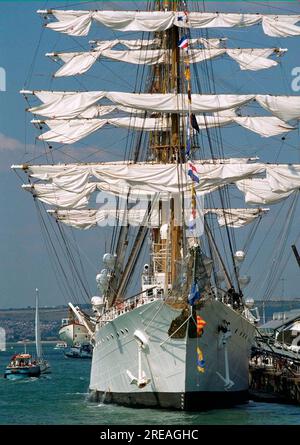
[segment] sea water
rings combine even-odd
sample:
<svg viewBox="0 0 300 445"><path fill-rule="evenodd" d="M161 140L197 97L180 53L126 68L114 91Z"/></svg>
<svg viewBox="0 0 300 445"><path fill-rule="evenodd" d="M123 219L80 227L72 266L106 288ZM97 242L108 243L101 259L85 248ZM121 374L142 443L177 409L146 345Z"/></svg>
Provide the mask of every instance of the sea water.
<svg viewBox="0 0 300 445"><path fill-rule="evenodd" d="M147 425L300 425L300 406L265 403L250 401L246 404L240 405L230 409L214 410L196 413L189 413L177 411L129 408L110 405L92 403L88 401L88 390L91 360L69 359L64 358L63 350L53 350L54 345L44 345L44 352L51 365L52 373L36 378L26 379L18 381L9 381L3 378L4 370L12 354L23 351L23 345L8 346L8 351L0 353L0 425L18 424L25 425ZM26 351L34 353L33 346L29 346Z"/></svg>

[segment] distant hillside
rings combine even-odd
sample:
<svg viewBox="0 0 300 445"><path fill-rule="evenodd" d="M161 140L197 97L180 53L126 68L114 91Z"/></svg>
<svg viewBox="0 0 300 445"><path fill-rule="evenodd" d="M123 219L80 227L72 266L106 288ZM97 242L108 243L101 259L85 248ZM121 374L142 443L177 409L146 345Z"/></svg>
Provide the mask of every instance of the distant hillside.
<svg viewBox="0 0 300 445"><path fill-rule="evenodd" d="M14 309L0 310L0 326L6 330L7 341L18 341L25 338L30 340L34 340L34 332L35 308L27 308L25 309ZM58 333L61 323L62 318L66 318L68 313L68 307L60 307L58 308L40 308L39 312L41 328L41 335L43 340L54 340L58 339Z"/></svg>
<svg viewBox="0 0 300 445"><path fill-rule="evenodd" d="M21 309L5 309L7 310L0 309L0 324L2 320L15 320L30 321L28 320L34 321L35 315L35 308L23 308ZM40 321L57 321L67 317L68 307L59 308L39 308Z"/></svg>
<svg viewBox="0 0 300 445"><path fill-rule="evenodd" d="M23 308L21 309L0 309L0 326L6 330L6 337L7 341L17 341L25 339L34 340L35 316L35 308ZM58 340L58 332L60 328L62 319L67 317L69 308L66 306L60 306L49 308L45 307L39 309L41 333L42 340ZM90 309L90 305L80 305L82 309L89 313Z"/></svg>

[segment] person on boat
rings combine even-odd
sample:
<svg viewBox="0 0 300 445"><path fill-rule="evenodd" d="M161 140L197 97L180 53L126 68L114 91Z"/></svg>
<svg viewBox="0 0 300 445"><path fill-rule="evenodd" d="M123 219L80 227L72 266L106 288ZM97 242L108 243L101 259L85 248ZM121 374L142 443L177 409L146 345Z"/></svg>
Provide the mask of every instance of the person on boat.
<svg viewBox="0 0 300 445"><path fill-rule="evenodd" d="M242 297L240 293L237 293L233 287L231 287L227 292L227 302L235 308L239 308L241 303L241 297Z"/></svg>
<svg viewBox="0 0 300 445"><path fill-rule="evenodd" d="M116 307L118 311L122 311L124 308L124 302L120 300L116 302Z"/></svg>

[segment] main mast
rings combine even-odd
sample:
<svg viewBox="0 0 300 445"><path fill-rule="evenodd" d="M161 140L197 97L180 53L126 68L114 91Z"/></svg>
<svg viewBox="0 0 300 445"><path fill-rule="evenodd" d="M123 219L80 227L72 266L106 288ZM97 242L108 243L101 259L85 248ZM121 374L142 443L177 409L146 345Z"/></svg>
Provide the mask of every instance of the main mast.
<svg viewBox="0 0 300 445"><path fill-rule="evenodd" d="M183 244L183 230L181 226L175 225L175 208L174 199L171 197L168 203L169 219L168 229L166 234L162 236L160 228L152 230L153 248L154 272L164 272L165 276L165 297L168 297L168 290L175 281L177 272L176 267L178 261L181 255L181 248ZM164 32L160 33L162 49L163 48L169 51L169 57L168 64L158 65L154 68L154 80L152 92L161 93L170 93L179 94L181 91L180 78L180 65L178 41L179 41L179 32L178 27L173 26ZM181 144L179 131L180 123L178 113L171 113L168 117L170 124L170 132L157 133L152 135L152 139L155 143L151 146L154 159L156 162L165 163L182 163L181 148ZM162 6L164 10L177 10L178 1L164 0ZM162 203L160 200L160 211L163 212ZM159 0L156 5L160 8L161 3ZM160 262L160 268L156 267Z"/></svg>

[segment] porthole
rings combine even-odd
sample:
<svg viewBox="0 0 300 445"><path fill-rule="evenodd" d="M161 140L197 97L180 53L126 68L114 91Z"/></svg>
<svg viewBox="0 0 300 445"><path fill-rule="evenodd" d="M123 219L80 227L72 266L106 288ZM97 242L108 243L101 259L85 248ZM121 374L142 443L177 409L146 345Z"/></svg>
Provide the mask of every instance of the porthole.
<svg viewBox="0 0 300 445"><path fill-rule="evenodd" d="M125 330L128 334L129 332L127 328L126 327Z"/></svg>
<svg viewBox="0 0 300 445"><path fill-rule="evenodd" d="M124 336L124 332L121 328L121 332Z"/></svg>
<svg viewBox="0 0 300 445"><path fill-rule="evenodd" d="M111 337L114 339L113 333L112 335L111 333Z"/></svg>
<svg viewBox="0 0 300 445"><path fill-rule="evenodd" d="M109 342L109 336L106 337Z"/></svg>

